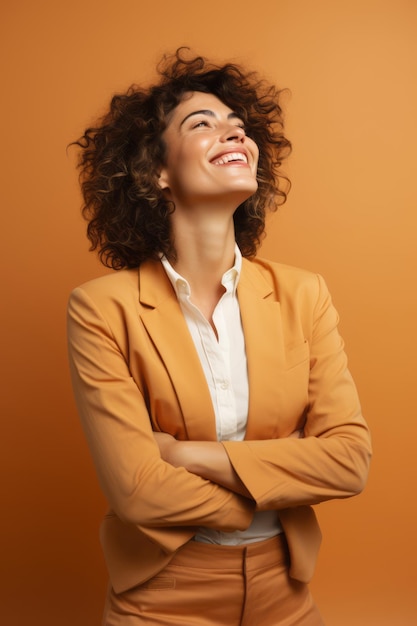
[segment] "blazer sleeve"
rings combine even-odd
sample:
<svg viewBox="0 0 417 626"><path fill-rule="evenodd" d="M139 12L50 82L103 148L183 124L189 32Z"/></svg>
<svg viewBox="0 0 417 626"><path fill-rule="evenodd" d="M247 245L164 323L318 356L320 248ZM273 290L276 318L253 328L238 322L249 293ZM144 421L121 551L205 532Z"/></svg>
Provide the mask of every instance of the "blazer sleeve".
<svg viewBox="0 0 417 626"><path fill-rule="evenodd" d="M68 308L68 333L70 369L77 407L91 452L101 487L111 508L121 520L142 527L206 526L224 531L247 528L252 520L254 504L249 500L188 472L183 468L175 468L162 460L154 438L148 413L142 394L132 377L126 360L103 314L85 291L78 287L71 295Z"/></svg>
<svg viewBox="0 0 417 626"><path fill-rule="evenodd" d="M347 360L342 340L337 330L338 316L332 304L328 290L322 278L318 276L301 312L296 313L302 317L309 348L310 358L308 386L308 404L305 408L305 421L303 437L236 442L223 442L233 467L251 494L260 510L289 508L304 505L311 505L333 498L344 498L360 493L366 481L371 454L371 447L369 431L361 412L357 391L347 366Z"/></svg>

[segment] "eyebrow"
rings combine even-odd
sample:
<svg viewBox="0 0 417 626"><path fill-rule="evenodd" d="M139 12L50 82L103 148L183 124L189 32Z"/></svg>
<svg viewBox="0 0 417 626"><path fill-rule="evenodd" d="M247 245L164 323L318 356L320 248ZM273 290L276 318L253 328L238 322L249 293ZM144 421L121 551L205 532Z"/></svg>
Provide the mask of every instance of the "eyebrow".
<svg viewBox="0 0 417 626"><path fill-rule="evenodd" d="M180 124L180 127L184 124L186 120L190 118L192 116L201 114L206 115L212 117L216 117L215 113L211 110L203 109L204 110L200 110L194 111L190 113L184 118ZM227 115L227 119L237 118L238 119L242 119L238 114L232 111Z"/></svg>

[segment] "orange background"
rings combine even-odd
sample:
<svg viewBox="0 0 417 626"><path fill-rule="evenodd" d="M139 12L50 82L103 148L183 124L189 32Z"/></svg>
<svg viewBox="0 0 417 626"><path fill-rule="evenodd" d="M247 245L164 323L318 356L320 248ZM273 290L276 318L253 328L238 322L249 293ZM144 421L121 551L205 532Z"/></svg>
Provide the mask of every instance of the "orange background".
<svg viewBox="0 0 417 626"><path fill-rule="evenodd" d="M3 3L1 23L2 95L1 101L2 215L1 382L2 386L1 471L2 480L0 622L6 626L98 626L106 584L106 574L97 536L99 523L105 507L76 414L68 377L65 337L65 308L70 289L104 271L89 251L79 210L80 201L73 154L65 149L102 110L110 95L134 82L152 78L154 65L162 53L184 44L217 60L233 59L257 69L292 93L286 99L288 133L295 146L288 169L294 185L287 205L271 219L263 255L324 274L342 318L341 327L365 412L372 430L375 454L369 485L359 498L320 505L318 511L324 533L324 543L312 588L328 626L408 626L417 623L416 548L416 305L417 3L413 0L262 0L227 3L220 1L72 0L68 2L19 0Z"/></svg>

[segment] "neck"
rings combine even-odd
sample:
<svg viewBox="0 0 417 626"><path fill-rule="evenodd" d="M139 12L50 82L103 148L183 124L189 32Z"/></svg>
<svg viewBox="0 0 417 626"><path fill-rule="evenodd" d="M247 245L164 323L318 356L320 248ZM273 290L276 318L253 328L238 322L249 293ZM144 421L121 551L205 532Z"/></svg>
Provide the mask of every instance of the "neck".
<svg viewBox="0 0 417 626"><path fill-rule="evenodd" d="M176 270L188 280L191 286L194 281L209 285L220 284L222 275L233 265L234 257L235 237L233 219L219 219L219 216L209 216L204 220L200 219L195 221L187 219L187 216L178 215L173 221L173 234L177 256L176 260L173 264Z"/></svg>
<svg viewBox="0 0 417 626"><path fill-rule="evenodd" d="M235 248L235 237L233 219L228 219L224 216L206 214L206 218L192 219L182 213L174 214L172 222L174 239L177 257L173 264L177 272L186 278L190 285L192 300L209 320L224 290L221 281L223 274L234 264Z"/></svg>

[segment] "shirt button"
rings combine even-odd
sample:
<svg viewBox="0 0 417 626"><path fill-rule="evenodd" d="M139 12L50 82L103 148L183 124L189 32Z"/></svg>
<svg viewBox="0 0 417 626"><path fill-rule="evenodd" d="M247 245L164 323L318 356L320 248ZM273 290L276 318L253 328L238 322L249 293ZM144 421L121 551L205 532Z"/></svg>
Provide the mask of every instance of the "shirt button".
<svg viewBox="0 0 417 626"><path fill-rule="evenodd" d="M221 383L221 389L226 390L229 388L229 381L225 380Z"/></svg>

